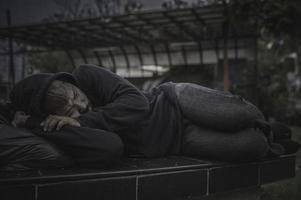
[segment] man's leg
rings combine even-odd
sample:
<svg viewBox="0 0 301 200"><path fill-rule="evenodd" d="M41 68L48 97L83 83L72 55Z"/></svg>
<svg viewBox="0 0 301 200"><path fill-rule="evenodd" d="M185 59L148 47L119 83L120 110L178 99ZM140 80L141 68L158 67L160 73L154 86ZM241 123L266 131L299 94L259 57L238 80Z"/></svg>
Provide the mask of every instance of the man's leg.
<svg viewBox="0 0 301 200"><path fill-rule="evenodd" d="M259 111L257 107L242 98L242 97L204 87L195 84L187 83L178 83L175 88L178 99L179 105L182 111L184 116L191 121L197 124L210 128L217 130L226 131L236 131L245 128L249 127L253 127L255 119L264 119L263 114Z"/></svg>
<svg viewBox="0 0 301 200"><path fill-rule="evenodd" d="M40 129L34 129L33 132L41 136L57 145L61 149L73 158L73 159L77 164L85 166L89 165L106 166L111 164L119 160L123 153L123 144L119 136L114 133L108 132L103 130L95 129L84 127L79 127L65 126L59 131L45 132Z"/></svg>
<svg viewBox="0 0 301 200"><path fill-rule="evenodd" d="M259 159L263 157L268 153L269 147L267 141L265 137L261 132L254 129L245 129L241 131L234 133L227 133L219 131L215 131L203 128L193 124L189 124L185 130L183 141L182 152L186 155L198 156L205 159L224 161L246 161Z"/></svg>

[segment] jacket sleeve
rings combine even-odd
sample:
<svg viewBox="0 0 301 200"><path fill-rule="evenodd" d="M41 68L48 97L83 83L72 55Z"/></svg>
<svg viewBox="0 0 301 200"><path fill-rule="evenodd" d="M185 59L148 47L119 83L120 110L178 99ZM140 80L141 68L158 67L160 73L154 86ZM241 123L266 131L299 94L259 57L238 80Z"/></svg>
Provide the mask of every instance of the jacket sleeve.
<svg viewBox="0 0 301 200"><path fill-rule="evenodd" d="M24 128L31 129L38 128L42 127L40 125L40 123L44 120L41 118L30 116L26 121L24 125Z"/></svg>
<svg viewBox="0 0 301 200"><path fill-rule="evenodd" d="M78 83L79 87L87 94L89 94L95 97L92 111L90 111L81 115L78 120L82 126L86 126L92 128L97 128L114 132L120 132L129 128L135 128L135 126L142 122L148 113L149 109L149 103L145 96L134 86L126 80L111 72L103 68L92 65L82 65L73 72L73 74Z"/></svg>

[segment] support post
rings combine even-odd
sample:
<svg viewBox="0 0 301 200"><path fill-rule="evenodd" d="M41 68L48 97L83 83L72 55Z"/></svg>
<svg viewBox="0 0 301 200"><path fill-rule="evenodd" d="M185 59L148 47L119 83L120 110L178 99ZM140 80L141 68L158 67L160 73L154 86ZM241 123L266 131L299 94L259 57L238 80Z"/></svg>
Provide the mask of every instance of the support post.
<svg viewBox="0 0 301 200"><path fill-rule="evenodd" d="M13 33L11 27L11 14L10 10L6 10L7 24L7 25L9 32L9 39L8 43L9 47L9 75L8 73L9 81L10 79L13 87L15 83L15 74L14 61L14 57L13 40Z"/></svg>
<svg viewBox="0 0 301 200"><path fill-rule="evenodd" d="M154 75L158 75L158 71L157 66L158 68L158 62L156 53L155 49L153 45L150 45L150 48L153 56L155 67L156 65L156 74Z"/></svg>
<svg viewBox="0 0 301 200"><path fill-rule="evenodd" d="M230 86L229 75L229 71L228 54L228 47L227 36L224 36L224 40L223 57L223 67L224 71L223 75L224 85L224 90L225 92L229 91Z"/></svg>
<svg viewBox="0 0 301 200"><path fill-rule="evenodd" d="M129 58L127 54L126 49L122 46L120 46L120 48L122 52L126 62L127 71L130 76L130 63Z"/></svg>
<svg viewBox="0 0 301 200"><path fill-rule="evenodd" d="M200 62L201 66L203 66L203 50L201 42L199 40L198 45L199 50Z"/></svg>
<svg viewBox="0 0 301 200"><path fill-rule="evenodd" d="M254 40L254 96L255 100L254 101L255 105L260 106L259 93L258 80L259 82L258 73L258 52L257 37L255 37Z"/></svg>
<svg viewBox="0 0 301 200"><path fill-rule="evenodd" d="M217 61L215 66L214 69L214 81L217 81L220 68L219 64L221 63L219 63L220 59L220 50L219 39L217 38L215 38L214 42L214 46L216 58L216 62Z"/></svg>
<svg viewBox="0 0 301 200"><path fill-rule="evenodd" d="M87 64L88 63L87 58L85 54L82 49L79 49L78 51L81 56L82 57L85 64Z"/></svg>
<svg viewBox="0 0 301 200"><path fill-rule="evenodd" d="M235 33L234 40L234 44L235 58L236 62L238 59L238 39L236 34Z"/></svg>
<svg viewBox="0 0 301 200"><path fill-rule="evenodd" d="M229 91L230 85L229 74L229 70L228 53L228 36L229 28L228 15L227 8L225 5L224 15L226 19L223 23L223 67L224 71L223 76L224 86L224 90L225 92Z"/></svg>
<svg viewBox="0 0 301 200"><path fill-rule="evenodd" d="M184 64L187 71L188 68L187 54L185 47L183 46L182 45L181 50L183 56Z"/></svg>
<svg viewBox="0 0 301 200"><path fill-rule="evenodd" d="M72 55L69 50L65 50L65 52L70 61L72 66L73 66L73 69L77 68L76 67L76 63L75 65L74 59Z"/></svg>
<svg viewBox="0 0 301 200"><path fill-rule="evenodd" d="M112 62L113 66L112 72L113 71L115 74L117 72L116 61L112 51L110 49L108 52Z"/></svg>
<svg viewBox="0 0 301 200"><path fill-rule="evenodd" d="M169 45L168 43L165 43L166 52L168 57L168 63L170 68L172 65L172 61L171 54L170 50Z"/></svg>
<svg viewBox="0 0 301 200"><path fill-rule="evenodd" d="M258 85L259 80L258 63L258 46L257 41L259 33L258 25L258 21L256 19L255 26L255 34L256 32L254 39L253 37L254 45L254 80L253 78L254 84L254 104L260 108L261 106L260 91L260 87Z"/></svg>
<svg viewBox="0 0 301 200"><path fill-rule="evenodd" d="M142 67L144 64L144 62L141 51L138 45L134 45L136 52L137 52L140 64L140 68L142 73L142 76L144 76L144 69Z"/></svg>
<svg viewBox="0 0 301 200"><path fill-rule="evenodd" d="M98 65L102 67L103 67L103 65L102 60L97 51L93 51L94 54L98 62Z"/></svg>

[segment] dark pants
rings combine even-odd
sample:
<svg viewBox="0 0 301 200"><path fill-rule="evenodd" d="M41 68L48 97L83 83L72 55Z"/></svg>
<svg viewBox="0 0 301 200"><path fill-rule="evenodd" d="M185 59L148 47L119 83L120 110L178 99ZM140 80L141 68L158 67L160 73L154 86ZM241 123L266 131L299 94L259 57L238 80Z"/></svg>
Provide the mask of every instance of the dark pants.
<svg viewBox="0 0 301 200"><path fill-rule="evenodd" d="M227 93L200 86L195 84L187 83L180 83L176 85L176 92L178 99L178 101L184 117L193 122L204 127L211 128L216 129L214 130L228 131L232 132L241 130L241 129L253 127L255 120L260 119L264 119L263 115L259 109L255 106L241 97L237 95L232 95L231 93Z"/></svg>
<svg viewBox="0 0 301 200"><path fill-rule="evenodd" d="M185 130L185 134L183 140L182 150L183 154L187 155L196 156L206 159L224 161L250 161L259 159L265 156L269 149L267 141L265 137L261 132L254 129L244 129L240 131L231 134L227 132L217 131L210 129L203 128L199 126L193 124L189 124Z"/></svg>
<svg viewBox="0 0 301 200"><path fill-rule="evenodd" d="M184 154L191 155L196 155L205 158L217 160L232 161L253 160L265 156L268 150L268 143L262 132L258 131L253 128L256 120L263 119L262 113L252 104L239 96L203 87L195 84L185 83L180 83L176 85L176 92L179 104L184 117L189 121L184 133L182 150Z"/></svg>
<svg viewBox="0 0 301 200"><path fill-rule="evenodd" d="M84 127L80 127L64 126L61 131L45 132L40 129L34 129L33 132L38 135L55 144L75 161L79 165L87 166L88 165L106 166L111 164L119 160L123 153L123 144L119 136L114 133L108 132L103 130L95 129Z"/></svg>

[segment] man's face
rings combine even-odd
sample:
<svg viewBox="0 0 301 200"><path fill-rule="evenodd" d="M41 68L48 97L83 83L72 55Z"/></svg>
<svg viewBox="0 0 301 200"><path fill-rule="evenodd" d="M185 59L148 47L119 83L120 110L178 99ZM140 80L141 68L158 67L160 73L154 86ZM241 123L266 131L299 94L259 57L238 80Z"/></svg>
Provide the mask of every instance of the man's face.
<svg viewBox="0 0 301 200"><path fill-rule="evenodd" d="M58 106L58 109L52 111L53 114L59 115L63 116L76 117L80 116L81 113L85 113L91 109L89 103L89 101L86 95L77 87L67 82L58 81L54 81L50 87L49 92L52 94L56 95L56 94L60 96L60 98L64 98L64 103L62 106Z"/></svg>

